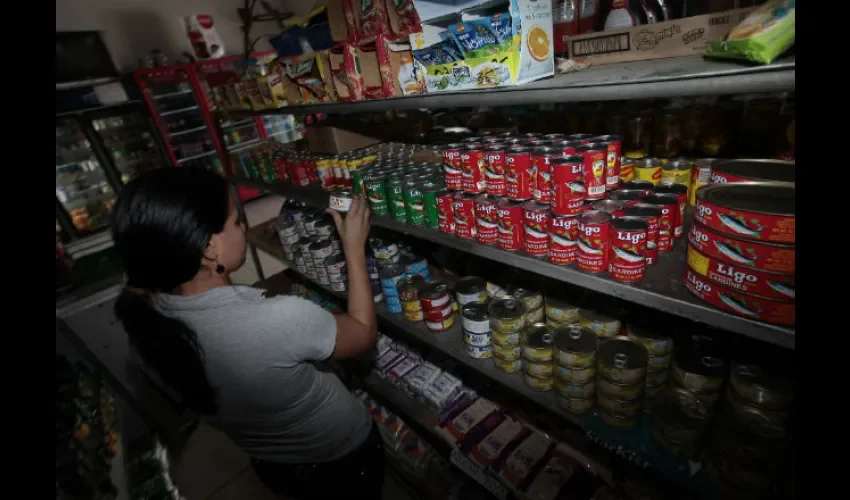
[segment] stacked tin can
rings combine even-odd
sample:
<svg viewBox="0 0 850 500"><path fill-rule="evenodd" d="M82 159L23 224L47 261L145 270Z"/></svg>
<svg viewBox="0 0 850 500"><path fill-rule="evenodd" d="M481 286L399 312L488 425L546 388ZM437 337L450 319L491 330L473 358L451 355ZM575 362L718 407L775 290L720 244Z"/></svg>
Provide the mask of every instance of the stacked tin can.
<svg viewBox="0 0 850 500"><path fill-rule="evenodd" d="M449 291L448 283L440 281L433 281L426 285L420 290L419 297L422 308L426 328L433 332L437 333L446 331L455 325L455 313L457 309L456 305Z"/></svg>
<svg viewBox="0 0 850 500"><path fill-rule="evenodd" d="M294 220L279 217L277 221L277 230L278 236L284 251L285 258L289 261L294 261L296 252L297 251L296 244L300 238Z"/></svg>
<svg viewBox="0 0 850 500"><path fill-rule="evenodd" d="M522 301L511 297L490 300L488 309L494 366L500 371L507 373L517 373L522 370L521 354L522 354L520 338L524 323L526 308Z"/></svg>
<svg viewBox="0 0 850 500"><path fill-rule="evenodd" d="M556 327L564 325L579 324L579 308L560 298L547 294L545 298L544 311L545 319L546 323Z"/></svg>
<svg viewBox="0 0 850 500"><path fill-rule="evenodd" d="M335 291L342 292L347 290L347 269L345 257L342 252L335 252L324 260L324 266L327 273L331 288Z"/></svg>
<svg viewBox="0 0 850 500"><path fill-rule="evenodd" d="M555 327L553 332L554 338L554 383L558 398L559 405L566 410L575 414L581 414L594 407L594 397L596 393L596 377L597 337L595 333L586 328L576 324Z"/></svg>
<svg viewBox="0 0 850 500"><path fill-rule="evenodd" d="M602 341L598 348L597 371L597 404L600 417L611 426L618 428L632 428L637 425L644 395L647 363L649 355L647 349L640 343L624 337L615 337Z"/></svg>
<svg viewBox="0 0 850 500"><path fill-rule="evenodd" d="M403 313L403 308L398 295L397 282L404 273L404 268L399 264L401 256L398 245L378 238L370 238L368 244L374 265L379 281L377 287L373 284L373 296L381 295L390 313ZM370 270L370 281L374 272Z"/></svg>
<svg viewBox="0 0 850 500"><path fill-rule="evenodd" d="M593 310L587 309L579 309L578 314L578 323L588 329L594 332L600 340L611 338L621 333L622 325L620 320Z"/></svg>
<svg viewBox="0 0 850 500"><path fill-rule="evenodd" d="M708 410L713 413L714 409L721 398L721 389L723 385L726 368L726 362L719 354L717 348L707 346L697 338L684 347L677 349L674 354L667 383L673 388L683 389L692 393L707 406Z"/></svg>
<svg viewBox="0 0 850 500"><path fill-rule="evenodd" d="M544 299L541 293L515 286L509 286L506 290L507 295L511 296L521 301L525 306L526 312L524 318L524 324L527 325L544 322L545 317L544 310Z"/></svg>
<svg viewBox="0 0 850 500"><path fill-rule="evenodd" d="M420 301L420 290L426 285L426 281L424 277L418 274L404 274L399 279L396 284L397 289L402 308L403 314L406 320L412 322L424 321L424 317L422 305Z"/></svg>
<svg viewBox="0 0 850 500"><path fill-rule="evenodd" d="M489 306L488 302L472 302L464 305L461 309L461 318L463 339L469 356L478 359L490 358L493 354L492 337L490 329Z"/></svg>
<svg viewBox="0 0 850 500"><path fill-rule="evenodd" d="M538 391L551 391L554 385L554 337L552 327L543 323L528 324L523 328L520 340L523 369L523 378L526 386Z"/></svg>
<svg viewBox="0 0 850 500"><path fill-rule="evenodd" d="M673 349L673 339L667 336L630 325L626 326L627 337L641 344L647 349L648 355L644 397L644 408L645 412L651 412L652 401L656 395L666 384L668 378Z"/></svg>

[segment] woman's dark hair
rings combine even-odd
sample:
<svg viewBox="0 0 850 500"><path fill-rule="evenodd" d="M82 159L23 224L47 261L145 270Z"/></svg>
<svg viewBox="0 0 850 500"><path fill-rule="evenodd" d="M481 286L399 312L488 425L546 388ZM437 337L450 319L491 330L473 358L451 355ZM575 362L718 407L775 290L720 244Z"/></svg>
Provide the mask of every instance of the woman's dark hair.
<svg viewBox="0 0 850 500"><path fill-rule="evenodd" d="M211 171L188 167L166 167L143 175L127 184L119 194L112 214L112 231L115 247L122 260L129 286L149 292L171 293L180 285L191 280L199 271L202 257L212 235L222 231L228 217L230 188L224 178ZM148 295L125 291L116 302L115 313L130 336L130 343L149 367L182 398L181 402L194 411L204 414L212 414L218 411L215 392L208 381L204 365L203 350L194 331L181 321L163 316L151 306Z"/></svg>

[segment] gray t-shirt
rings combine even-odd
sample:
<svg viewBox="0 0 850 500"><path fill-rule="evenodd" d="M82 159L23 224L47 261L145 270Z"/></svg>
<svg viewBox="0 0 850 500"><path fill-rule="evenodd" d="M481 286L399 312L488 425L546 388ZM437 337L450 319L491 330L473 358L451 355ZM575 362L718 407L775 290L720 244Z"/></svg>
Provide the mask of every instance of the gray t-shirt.
<svg viewBox="0 0 850 500"><path fill-rule="evenodd" d="M356 449L367 437L372 423L366 409L347 389L335 374L319 370L311 361L327 360L335 348L336 325L332 314L310 301L294 296L263 297L263 290L245 286L217 287L202 294L187 296L160 294L153 297L153 305L164 315L181 320L197 333L199 341L204 350L206 371L211 384L218 392L219 414L203 419L227 435L250 456L270 462L289 463L328 462L339 458Z"/></svg>

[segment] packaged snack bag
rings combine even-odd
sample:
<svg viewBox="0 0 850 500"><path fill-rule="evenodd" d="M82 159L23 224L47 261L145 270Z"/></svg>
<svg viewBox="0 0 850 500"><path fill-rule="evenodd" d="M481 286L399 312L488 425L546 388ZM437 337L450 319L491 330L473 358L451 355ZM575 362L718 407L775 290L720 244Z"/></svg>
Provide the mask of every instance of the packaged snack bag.
<svg viewBox="0 0 850 500"><path fill-rule="evenodd" d="M768 64L792 46L795 40L795 0L771 0L751 13L722 40L710 42L705 55L714 57L740 59Z"/></svg>

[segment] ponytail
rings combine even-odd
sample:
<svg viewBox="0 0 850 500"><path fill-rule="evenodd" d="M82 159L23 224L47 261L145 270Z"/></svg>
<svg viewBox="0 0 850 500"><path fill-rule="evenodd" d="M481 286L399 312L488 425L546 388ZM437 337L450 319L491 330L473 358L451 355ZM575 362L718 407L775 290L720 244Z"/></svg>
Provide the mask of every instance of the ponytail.
<svg viewBox="0 0 850 500"><path fill-rule="evenodd" d="M155 372L163 382L178 394L186 406L197 413L209 415L217 413L218 407L216 395L208 380L204 364L203 350L197 339L197 334L181 321L164 316L154 309L145 296L125 290L116 301L115 312L128 334L131 346L136 349L145 364Z"/></svg>

